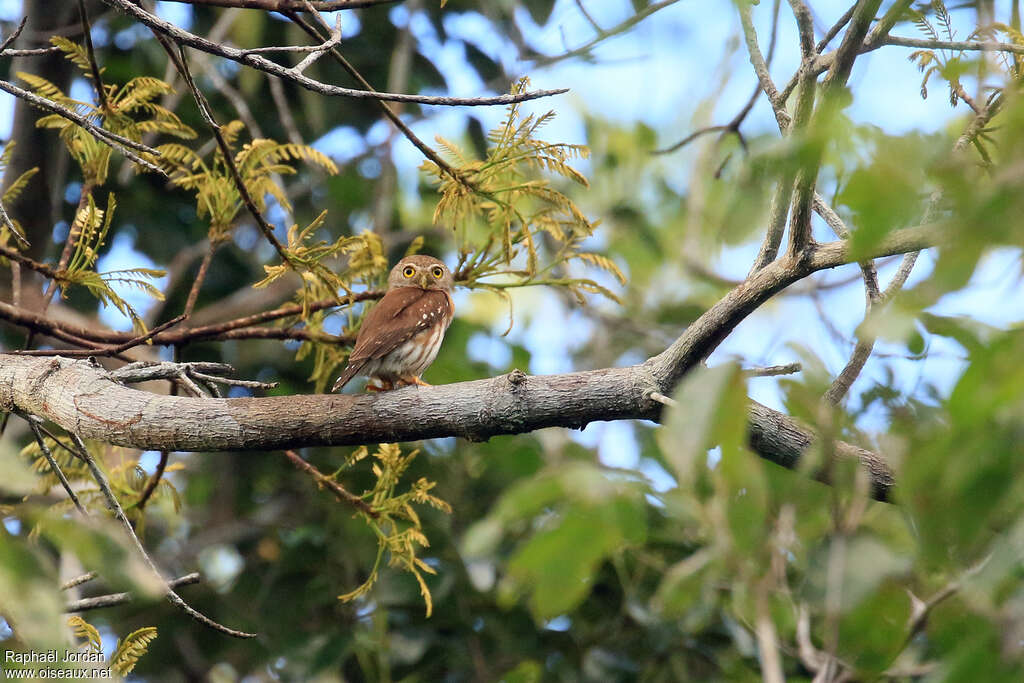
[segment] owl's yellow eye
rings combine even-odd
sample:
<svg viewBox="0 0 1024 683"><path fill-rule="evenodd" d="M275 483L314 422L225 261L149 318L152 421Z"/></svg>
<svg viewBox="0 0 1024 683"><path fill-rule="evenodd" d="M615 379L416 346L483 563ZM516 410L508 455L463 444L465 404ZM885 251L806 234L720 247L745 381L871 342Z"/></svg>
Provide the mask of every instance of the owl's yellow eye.
<svg viewBox="0 0 1024 683"><path fill-rule="evenodd" d="M411 266L406 266L403 270L403 274L405 278L412 278L415 273L415 269Z"/></svg>
<svg viewBox="0 0 1024 683"><path fill-rule="evenodd" d="M441 279L444 273L442 268L438 266L434 266L431 272L433 276L437 279Z"/></svg>

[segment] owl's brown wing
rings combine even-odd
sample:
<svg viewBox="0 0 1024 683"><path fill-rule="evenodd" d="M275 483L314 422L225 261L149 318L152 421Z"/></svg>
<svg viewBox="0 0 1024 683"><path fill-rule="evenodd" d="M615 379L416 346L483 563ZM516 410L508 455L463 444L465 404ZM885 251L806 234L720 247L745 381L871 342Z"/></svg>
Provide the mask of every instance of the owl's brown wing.
<svg viewBox="0 0 1024 683"><path fill-rule="evenodd" d="M453 314L453 304L449 294L442 290L426 290L416 287L400 287L389 291L367 315L361 327L353 350L349 357L347 366L335 384L332 391L337 391L355 376L369 360L383 358L417 333L432 327L436 324L449 321Z"/></svg>

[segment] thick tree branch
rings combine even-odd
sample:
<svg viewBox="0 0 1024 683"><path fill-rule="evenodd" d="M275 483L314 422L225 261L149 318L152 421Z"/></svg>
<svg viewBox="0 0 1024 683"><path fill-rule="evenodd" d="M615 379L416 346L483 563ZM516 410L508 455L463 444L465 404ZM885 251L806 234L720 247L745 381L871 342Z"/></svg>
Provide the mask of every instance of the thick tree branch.
<svg viewBox="0 0 1024 683"><path fill-rule="evenodd" d="M659 419L662 405L651 399L651 372L646 365L529 378L519 371L485 380L429 387L411 387L375 395L300 395L260 398L220 399L162 396L129 388L114 381L106 371L86 361L5 356L0 364L0 409L29 411L89 438L140 449L199 451L284 449L307 446L328 446L405 441L452 436L481 440L497 435L522 433L553 426L579 428L596 420ZM795 467L815 439L813 432L790 417L753 402L749 425L751 446L762 456L785 467ZM856 457L870 473L876 497L885 499L894 480L881 457L841 441L834 446L838 457Z"/></svg>
<svg viewBox="0 0 1024 683"><path fill-rule="evenodd" d="M497 435L522 433L553 426L580 428L593 421L627 419L658 419L663 405L651 396L668 394L689 370L705 359L742 320L777 293L814 272L852 262L848 242L842 241L812 245L800 259L782 258L746 279L693 323L668 349L640 365L530 378L518 371L492 379L431 387L412 387L372 396L300 395L262 398L212 399L155 395L127 388L95 363L57 358L46 359L11 355L0 356L0 410L37 414L80 436L145 450L273 450L319 445L349 445L456 436L477 440ZM792 468L815 438L812 431L786 416L755 403L750 410L750 443L765 458ZM872 257L911 252L938 244L944 238L939 226L928 225L894 231L875 248ZM881 457L842 442L834 447L839 457L856 457L871 474L875 497L885 498L894 481Z"/></svg>

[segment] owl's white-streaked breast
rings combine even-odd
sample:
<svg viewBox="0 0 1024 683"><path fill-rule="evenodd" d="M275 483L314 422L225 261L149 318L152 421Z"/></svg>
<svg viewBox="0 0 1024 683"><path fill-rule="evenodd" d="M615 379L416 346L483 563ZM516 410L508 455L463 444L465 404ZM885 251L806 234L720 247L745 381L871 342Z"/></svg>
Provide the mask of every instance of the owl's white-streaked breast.
<svg viewBox="0 0 1024 683"><path fill-rule="evenodd" d="M369 376L394 381L402 377L419 376L430 366L437 356L448 325L440 321L416 334L379 360L372 361L365 366L364 373ZM445 317L443 310L421 314L425 323ZM447 323L451 321L449 316Z"/></svg>

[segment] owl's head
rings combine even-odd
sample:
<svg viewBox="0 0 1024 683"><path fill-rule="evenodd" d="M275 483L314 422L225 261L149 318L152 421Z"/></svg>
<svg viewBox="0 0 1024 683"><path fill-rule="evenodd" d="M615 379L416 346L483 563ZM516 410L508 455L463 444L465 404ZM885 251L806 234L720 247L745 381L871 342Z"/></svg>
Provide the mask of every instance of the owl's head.
<svg viewBox="0 0 1024 683"><path fill-rule="evenodd" d="M413 287L429 290L439 290L450 291L453 286L453 277L449 269L441 260L425 255L413 255L404 258L398 262L391 271L388 280L388 288Z"/></svg>

